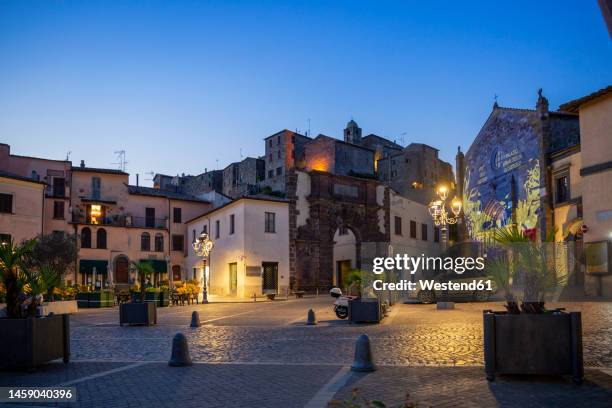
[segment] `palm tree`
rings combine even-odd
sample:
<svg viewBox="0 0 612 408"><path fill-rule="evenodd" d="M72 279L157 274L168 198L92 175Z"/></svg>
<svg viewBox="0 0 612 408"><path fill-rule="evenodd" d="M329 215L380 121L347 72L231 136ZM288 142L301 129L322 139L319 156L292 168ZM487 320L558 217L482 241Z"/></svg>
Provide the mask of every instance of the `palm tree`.
<svg viewBox="0 0 612 408"><path fill-rule="evenodd" d="M17 247L12 239L7 242L0 243L0 271L6 291L7 317L12 318L19 318L21 314L20 311L20 302L19 297L23 284L20 279L20 275L23 269L24 263L31 253L35 243L35 239L26 241Z"/></svg>
<svg viewBox="0 0 612 408"><path fill-rule="evenodd" d="M554 248L550 245L554 242L555 230L549 232L542 243L532 241L521 231L514 224L504 229L495 231L493 239L507 249L506 253L490 263L491 274L497 285L505 291L507 303L506 307L510 313L520 313L518 306L511 291L514 278L518 279L523 287L523 301L521 307L522 311L528 313L544 313L545 296L547 292L563 283L563 279L557 276L554 260ZM502 270L504 262L508 271Z"/></svg>
<svg viewBox="0 0 612 408"><path fill-rule="evenodd" d="M19 279L23 286L23 290L29 297L27 311L27 315L30 317L36 317L37 307L41 304L42 298L42 294L59 285L61 281L61 276L53 266L49 265L43 265L37 268L23 268L19 274Z"/></svg>
<svg viewBox="0 0 612 408"><path fill-rule="evenodd" d="M146 281L146 277L151 275L154 271L151 264L147 262L139 261L141 262L132 262L132 266L135 268L138 273L140 282L140 303L144 302L146 290L145 285Z"/></svg>

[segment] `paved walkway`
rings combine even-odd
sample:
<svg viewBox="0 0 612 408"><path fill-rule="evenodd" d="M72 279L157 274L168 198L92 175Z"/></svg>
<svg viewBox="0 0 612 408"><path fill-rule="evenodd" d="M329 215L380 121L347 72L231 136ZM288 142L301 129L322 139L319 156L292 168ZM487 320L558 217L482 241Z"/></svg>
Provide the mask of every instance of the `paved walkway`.
<svg viewBox="0 0 612 408"><path fill-rule="evenodd" d="M585 362L588 368L584 385L576 388L568 379L503 377L490 384L485 379L482 366L482 309L501 309L501 304L457 304L456 310L436 311L433 305L396 305L382 325L351 325L334 317L329 297L321 297L275 302L197 305L159 309L159 325L152 327L119 327L117 309L81 311L72 318L72 360L68 366L58 363L49 364L32 373L0 373L0 386L35 386L68 385L76 387L80 407L176 406L181 407L323 407L331 400L349 400L357 389L357 398L380 399L393 404L403 403L408 393L410 402L425 406L609 406L612 397L612 314L612 303L583 303L557 305L583 312ZM378 371L367 375L351 373L348 369L352 361L355 340L363 331L370 336ZM172 338L179 331L187 336L194 366L182 368L168 368ZM315 309L319 324L315 326L304 325L308 308ZM189 325L193 309L199 311L203 326L193 329Z"/></svg>

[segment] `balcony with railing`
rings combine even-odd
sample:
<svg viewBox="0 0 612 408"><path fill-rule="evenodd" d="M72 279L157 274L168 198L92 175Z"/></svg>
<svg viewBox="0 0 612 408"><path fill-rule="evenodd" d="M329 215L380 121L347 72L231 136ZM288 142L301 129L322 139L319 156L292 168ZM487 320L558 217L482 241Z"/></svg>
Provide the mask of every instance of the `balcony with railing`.
<svg viewBox="0 0 612 408"><path fill-rule="evenodd" d="M139 217L128 215L109 215L98 217L93 217L77 213L72 215L72 223L78 224L106 226L127 227L141 228L164 229L168 228L167 218Z"/></svg>

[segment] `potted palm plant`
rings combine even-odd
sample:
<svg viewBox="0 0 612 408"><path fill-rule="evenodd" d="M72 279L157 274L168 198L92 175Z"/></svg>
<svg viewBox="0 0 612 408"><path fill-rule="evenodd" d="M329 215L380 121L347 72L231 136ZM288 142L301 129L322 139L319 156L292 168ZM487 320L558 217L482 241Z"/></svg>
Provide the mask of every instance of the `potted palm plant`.
<svg viewBox="0 0 612 408"><path fill-rule="evenodd" d="M6 317L0 318L0 369L32 369L51 360L62 358L66 364L69 360L70 352L69 329L69 314L38 316L38 308L42 302L43 296L49 289L57 284L55 280L57 273L52 266L46 265L36 269L27 267L27 260L30 255L35 244L35 240L27 241L17 247L12 240L7 243L0 245L0 272L2 276L3 285L6 289Z"/></svg>
<svg viewBox="0 0 612 408"><path fill-rule="evenodd" d="M496 374L571 375L574 382L578 384L582 382L583 372L581 314L577 312L566 312L561 309L548 310L544 305L551 292L564 283L556 269L553 239L554 232L549 235L544 242L533 242L514 226L495 232L494 240L499 246L494 260L487 263L486 268L494 282L504 295L506 302L504 311L485 310L483 314L485 371L488 380L493 380Z"/></svg>
<svg viewBox="0 0 612 408"><path fill-rule="evenodd" d="M146 280L154 271L150 263L144 262L132 262L132 266L138 274L140 282L140 292L138 298L134 299L130 302L123 303L119 306L120 314L120 325L127 324L143 324L149 326L157 323L156 310L156 302L152 301L145 301L147 291L146 284Z"/></svg>

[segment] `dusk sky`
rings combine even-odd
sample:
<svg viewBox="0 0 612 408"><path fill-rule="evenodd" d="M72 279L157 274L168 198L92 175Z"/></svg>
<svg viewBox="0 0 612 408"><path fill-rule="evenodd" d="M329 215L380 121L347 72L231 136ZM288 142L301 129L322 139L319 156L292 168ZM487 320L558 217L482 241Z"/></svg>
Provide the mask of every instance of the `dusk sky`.
<svg viewBox="0 0 612 408"><path fill-rule="evenodd" d="M312 135L323 134L340 138L345 124L353 117L367 134L373 133L405 143L422 142L440 149L442 158L453 163L458 144L465 152L490 113L495 93L501 106L534 108L540 86L554 107L612 84L612 45L596 0L429 2L338 1L320 2L311 0L302 2L104 1L0 1L0 142L11 144L13 154L64 159L69 151L74 166L82 159L91 167L116 167L114 151L125 149L132 183L136 172L148 180L146 172L199 174L207 169L220 168L243 157L264 155L263 138L285 128L306 132L310 118Z"/></svg>

